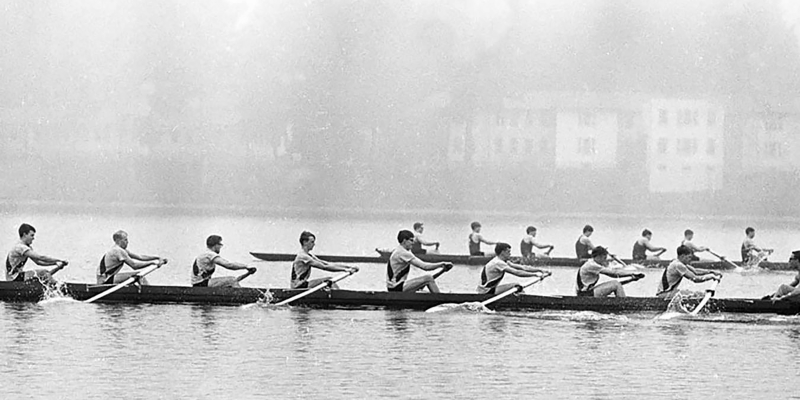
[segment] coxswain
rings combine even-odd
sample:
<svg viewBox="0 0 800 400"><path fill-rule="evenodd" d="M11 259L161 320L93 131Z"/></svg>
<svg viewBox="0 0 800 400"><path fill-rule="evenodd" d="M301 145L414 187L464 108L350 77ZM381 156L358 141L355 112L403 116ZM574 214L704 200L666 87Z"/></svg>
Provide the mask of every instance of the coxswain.
<svg viewBox="0 0 800 400"><path fill-rule="evenodd" d="M484 252L482 252L480 246L482 242L489 245L496 245L498 242L489 241L480 233L482 225L476 221L471 223L471 227L472 231L469 236L468 240L468 244L469 252L470 256L485 256Z"/></svg>
<svg viewBox="0 0 800 400"><path fill-rule="evenodd" d="M424 230L424 226L422 222L415 222L413 226L415 236L411 251L414 254L418 255L427 253L427 250L422 247L425 246L435 246L435 251L438 252L440 244L439 242L429 241L425 240L422 235Z"/></svg>
<svg viewBox="0 0 800 400"><path fill-rule="evenodd" d="M316 286L326 281L331 281L331 276L309 280L311 269L315 268L331 272L357 272L358 268L340 264L326 262L320 259L311 253L315 246L316 236L312 233L307 231L303 231L300 236L299 240L301 248L292 264L291 279L291 289L303 289ZM338 289L338 285L332 282L331 289Z"/></svg>
<svg viewBox="0 0 800 400"><path fill-rule="evenodd" d="M797 299L800 295L800 249L792 252L788 262L790 268L798 270L798 272L791 283L787 284L781 284L775 293L769 296L766 296L764 300L769 299L774 301L785 300L793 298Z"/></svg>
<svg viewBox="0 0 800 400"><path fill-rule="evenodd" d="M632 260L635 262L642 262L648 260L659 260L660 255L667 251L667 249L663 247L657 247L651 243L652 237L652 232L645 228L642 232L642 236L634 243L632 251ZM655 253L650 255L647 254L648 251Z"/></svg>
<svg viewBox="0 0 800 400"><path fill-rule="evenodd" d="M589 237L593 234L594 228L590 225L585 225L583 229L582 234L578 239L575 244L576 255L578 259L587 259L591 258L590 254L591 250L595 247Z"/></svg>
<svg viewBox="0 0 800 400"><path fill-rule="evenodd" d="M159 256L141 255L132 252L127 249L129 243L128 234L124 231L120 230L111 235L115 244L105 254L101 259L97 272L97 284L111 284L120 283L137 274L137 272L120 273L120 271L126 264L134 270L142 269L152 265L156 265L160 266L166 264L168 260ZM147 285L148 283L146 279L142 277L139 281L140 284Z"/></svg>
<svg viewBox="0 0 800 400"><path fill-rule="evenodd" d="M555 247L551 244L540 243L536 238L537 232L537 228L533 226L528 226L526 230L526 234L520 242L520 250L522 257L522 264L534 265L533 264L538 257L549 257L551 252ZM534 252L534 248L541 249L546 249L543 255L539 255Z"/></svg>
<svg viewBox="0 0 800 400"><path fill-rule="evenodd" d="M608 252L606 248L597 245L590 253L591 259L587 260L578 270L576 280L577 285L576 292L578 296L595 297L606 297L613 294L617 297L625 297L625 292L622 283L616 280L613 280L598 284L599 280L601 274L617 278L631 276L640 279L645 275L634 271L629 271L618 269L613 269L608 267Z"/></svg>
<svg viewBox="0 0 800 400"><path fill-rule="evenodd" d="M215 235L210 235L206 241L207 251L197 257L193 262L191 280L192 286L197 287L240 287L239 282L239 278L230 276L212 278L217 265L230 270L242 270L246 269L251 274L255 273L256 269L241 263L233 262L227 260L223 258L219 254L223 245L221 236Z"/></svg>
<svg viewBox="0 0 800 400"><path fill-rule="evenodd" d="M55 282L52 275L69 264L67 260L52 257L40 254L33 250L32 245L35 238L36 231L34 227L24 222L18 229L20 241L13 246L7 255L6 262L6 280L21 282L37 278L42 282L51 284ZM43 266L55 266L52 270L45 269L23 270L28 259L32 259L36 265Z"/></svg>
<svg viewBox="0 0 800 400"><path fill-rule="evenodd" d="M677 248L677 258L671 261L664 271L660 280L656 296L665 299L670 299L679 292L678 288L684 277L696 283L702 282L715 279L720 280L723 274L717 272L693 267L689 264L693 253L687 246L682 245ZM689 292L685 292L686 295L695 295L695 293Z"/></svg>
<svg viewBox="0 0 800 400"><path fill-rule="evenodd" d="M751 227L747 227L745 231L746 236L741 246L741 255L743 264L748 265L757 265L769 254L773 252L773 249L762 248L755 243L755 229Z"/></svg>
<svg viewBox="0 0 800 400"><path fill-rule="evenodd" d="M446 262L431 263L425 262L416 257L410 250L414 239L414 235L411 231L405 230L401 230L398 234L397 239L399 244L394 250L390 256L387 266L387 290L391 292L415 292L427 287L431 293L438 293L439 289L433 276L428 274L415 278L407 279L412 265L426 271L430 271L440 268L448 269L452 268L452 263Z"/></svg>
<svg viewBox="0 0 800 400"><path fill-rule="evenodd" d="M516 284L499 285L506 273L521 277L536 277L550 273L544 270L514 263L509 261L511 254L511 245L502 242L495 245L495 251L496 257L492 258L484 267L481 273L481 282L477 289L478 293L485 294L492 294L501 293L520 285Z"/></svg>

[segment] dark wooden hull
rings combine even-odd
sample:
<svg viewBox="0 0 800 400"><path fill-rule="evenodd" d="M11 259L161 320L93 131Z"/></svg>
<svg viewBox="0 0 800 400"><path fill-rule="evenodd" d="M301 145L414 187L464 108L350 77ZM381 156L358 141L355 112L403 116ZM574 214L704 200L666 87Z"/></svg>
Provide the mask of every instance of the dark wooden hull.
<svg viewBox="0 0 800 400"><path fill-rule="evenodd" d="M177 286L128 286L98 301L104 303L124 303L236 305L270 301L277 302L302 292L302 290L242 288L200 288ZM317 292L298 301L297 305L319 308L379 308L424 310L445 303L481 302L491 296L466 293L409 293L335 290ZM567 296L516 295L507 297L491 305L491 309L524 311L547 310L591 311L607 313L664 312L667 308L668 302L658 298L598 298ZM738 313L770 313L786 315L800 314L800 301L788 301L776 302L753 299L720 299L712 298L707 307L711 311ZM37 302L44 297L44 288L36 281L23 283L15 282L0 282L0 301L13 302ZM62 293L77 300L85 300L108 289L109 285L93 285L78 283L67 283L61 288Z"/></svg>
<svg viewBox="0 0 800 400"><path fill-rule="evenodd" d="M428 262L451 262L456 265L479 266L485 265L494 256L478 256L435 254L417 255L422 260ZM329 255L317 255L321 260L337 263L364 263L383 264L387 263L390 253L383 251L378 251L379 256L351 256ZM585 260L580 260L576 258L569 258L553 257L555 258L539 259L534 262L533 266L550 267L580 267ZM296 254L276 253L268 253L250 252L252 256L261 260L275 262L292 262L295 258ZM696 267L705 269L726 270L734 268L729 264L719 261L704 261L691 263ZM665 268L671 260L658 260L635 263L631 260L626 259L622 260L628 264L638 264L650 268ZM789 269L788 263L781 263L763 262L760 267L771 270L785 270ZM736 261L735 265L742 265Z"/></svg>

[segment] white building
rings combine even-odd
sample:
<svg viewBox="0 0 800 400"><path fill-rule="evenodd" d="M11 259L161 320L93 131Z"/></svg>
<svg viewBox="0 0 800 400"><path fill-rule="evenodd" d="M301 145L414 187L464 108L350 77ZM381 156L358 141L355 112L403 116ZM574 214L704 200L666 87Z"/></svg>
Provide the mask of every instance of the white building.
<svg viewBox="0 0 800 400"><path fill-rule="evenodd" d="M649 191L656 193L708 191L721 189L723 184L723 123L724 113L722 107L705 100L653 99L645 107L645 117L648 135L647 167L649 174Z"/></svg>

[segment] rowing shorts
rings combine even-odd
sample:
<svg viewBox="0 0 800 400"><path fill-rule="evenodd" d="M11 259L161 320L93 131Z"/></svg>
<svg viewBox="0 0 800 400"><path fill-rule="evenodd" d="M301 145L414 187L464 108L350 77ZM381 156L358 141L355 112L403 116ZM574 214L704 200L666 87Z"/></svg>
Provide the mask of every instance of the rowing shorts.
<svg viewBox="0 0 800 400"><path fill-rule="evenodd" d="M307 289L309 285L308 281L304 281L302 284L298 285L292 289Z"/></svg>
<svg viewBox="0 0 800 400"><path fill-rule="evenodd" d="M24 271L20 271L17 276L13 281L14 282L24 282L25 280L25 273Z"/></svg>
<svg viewBox="0 0 800 400"><path fill-rule="evenodd" d="M209 281L210 280L205 280L200 282L199 282L192 285L194 287L208 287Z"/></svg>
<svg viewBox="0 0 800 400"><path fill-rule="evenodd" d="M394 287L387 287L387 291L392 292L403 292L404 282L402 283L400 283Z"/></svg>
<svg viewBox="0 0 800 400"><path fill-rule="evenodd" d="M577 294L578 297L594 297L594 288L590 288L592 289L582 290L584 291L578 291Z"/></svg>

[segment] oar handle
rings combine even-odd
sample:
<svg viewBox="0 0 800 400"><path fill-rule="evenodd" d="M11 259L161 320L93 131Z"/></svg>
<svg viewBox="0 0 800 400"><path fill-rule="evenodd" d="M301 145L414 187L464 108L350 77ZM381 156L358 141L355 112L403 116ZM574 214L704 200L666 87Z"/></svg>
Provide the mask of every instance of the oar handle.
<svg viewBox="0 0 800 400"><path fill-rule="evenodd" d="M237 282L240 282L250 276L256 273L256 271L257 271L255 267L248 267L247 270L247 272L241 275L236 278Z"/></svg>
<svg viewBox="0 0 800 400"><path fill-rule="evenodd" d="M637 274L629 276L628 279L624 280L619 280L620 284L624 285L633 282L637 281L644 278L646 274L642 273L637 273Z"/></svg>
<svg viewBox="0 0 800 400"><path fill-rule="evenodd" d="M446 263L445 266L441 267L442 268L431 277L435 280L436 279L453 268L453 264L451 263Z"/></svg>

